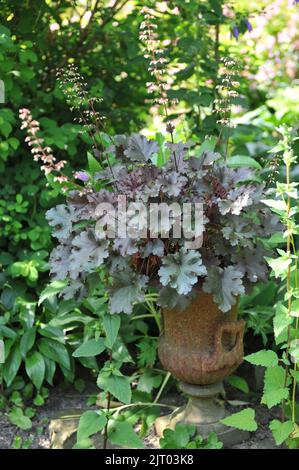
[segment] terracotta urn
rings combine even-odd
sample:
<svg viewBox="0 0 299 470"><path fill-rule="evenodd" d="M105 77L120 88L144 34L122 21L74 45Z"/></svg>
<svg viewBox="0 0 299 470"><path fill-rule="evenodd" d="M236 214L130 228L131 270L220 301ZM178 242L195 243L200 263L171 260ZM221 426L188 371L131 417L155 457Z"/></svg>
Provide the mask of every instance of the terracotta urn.
<svg viewBox="0 0 299 470"><path fill-rule="evenodd" d="M163 416L157 419L155 424L157 433L161 436L166 428L174 429L177 423L195 424L200 435L206 437L212 432L216 432L225 447L244 440L248 437L248 433L228 427L221 423L221 419L227 414L225 407L219 403L218 395L224 392L222 380L236 369L243 360L243 338L245 322L241 320L236 320L237 306L227 313L223 313L214 302L211 295L199 290L196 296L184 311L164 309L162 313L163 321L163 330L160 337L158 351L160 360L165 369L180 381L180 388L188 398L188 402L185 406L174 411L171 415Z"/></svg>
<svg viewBox="0 0 299 470"><path fill-rule="evenodd" d="M184 311L164 309L162 313L163 317L163 331L159 341L159 358L165 369L178 379L189 384L205 385L218 382L231 373L239 366L243 358L243 342L244 320L236 320L236 306L228 313L223 313L213 301L212 295L199 291L195 298Z"/></svg>

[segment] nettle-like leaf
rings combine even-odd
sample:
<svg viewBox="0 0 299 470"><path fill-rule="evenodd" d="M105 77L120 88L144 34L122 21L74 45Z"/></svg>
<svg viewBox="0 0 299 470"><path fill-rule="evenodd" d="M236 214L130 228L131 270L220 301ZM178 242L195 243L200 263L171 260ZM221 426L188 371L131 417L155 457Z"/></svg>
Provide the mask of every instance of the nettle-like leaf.
<svg viewBox="0 0 299 470"><path fill-rule="evenodd" d="M147 138L142 135L138 134L134 134L129 138L128 147L124 152L124 153L127 158L131 160L145 163L145 162L149 161L153 154L159 152L159 147L156 141L152 140L148 140Z"/></svg>
<svg viewBox="0 0 299 470"><path fill-rule="evenodd" d="M277 445L279 445L283 443L289 436L293 431L295 426L294 427L294 423L290 420L283 422L280 421L276 419L275 419L271 421L269 426L273 434L273 436Z"/></svg>
<svg viewBox="0 0 299 470"><path fill-rule="evenodd" d="M60 204L46 212L46 218L50 226L54 228L52 232L53 236L54 236L60 240L66 240L70 235L72 231L72 227L73 209L65 204Z"/></svg>
<svg viewBox="0 0 299 470"><path fill-rule="evenodd" d="M273 367L278 365L278 360L279 360L277 355L274 351L270 350L261 350L257 352L246 356L245 355L244 359L252 364L257 365L259 365L265 367Z"/></svg>
<svg viewBox="0 0 299 470"><path fill-rule="evenodd" d="M264 380L264 389L262 398L261 403L267 405L269 409L280 403L283 399L287 399L289 395L289 391L287 387L291 381L289 379L285 382L285 369L281 366L274 366L266 369Z"/></svg>
<svg viewBox="0 0 299 470"><path fill-rule="evenodd" d="M252 432L257 430L257 424L255 420L255 412L256 411L251 408L247 408L239 412L233 414L227 417L223 418L220 422L228 426L231 426L241 430L244 430Z"/></svg>
<svg viewBox="0 0 299 470"><path fill-rule="evenodd" d="M86 272L91 271L102 265L104 261L109 255L108 249L109 242L106 240L97 241L93 230L87 230L89 231L84 231L74 238L72 242L72 252L70 258L70 275L72 279L76 279L81 272Z"/></svg>
<svg viewBox="0 0 299 470"><path fill-rule="evenodd" d="M223 312L228 312L235 303L238 295L243 294L245 290L242 281L242 273L233 266L229 266L223 269L219 267L212 267L208 268L208 273L203 285L204 292L213 294L213 298L216 303Z"/></svg>
<svg viewBox="0 0 299 470"><path fill-rule="evenodd" d="M169 286L175 289L179 294L184 295L188 294L191 290L193 285L197 283L198 279L198 276L204 276L207 272L205 267L202 263L202 259L200 254L194 250L188 250L181 248L179 252L166 256L163 260L163 265L159 270L160 281L163 286Z"/></svg>
<svg viewBox="0 0 299 470"><path fill-rule="evenodd" d="M109 303L110 313L124 313L128 314L132 313L134 303L144 302L144 289L148 281L148 277L143 275L139 275L131 270L127 270L125 271L115 272L113 276L113 285L110 291L110 298Z"/></svg>

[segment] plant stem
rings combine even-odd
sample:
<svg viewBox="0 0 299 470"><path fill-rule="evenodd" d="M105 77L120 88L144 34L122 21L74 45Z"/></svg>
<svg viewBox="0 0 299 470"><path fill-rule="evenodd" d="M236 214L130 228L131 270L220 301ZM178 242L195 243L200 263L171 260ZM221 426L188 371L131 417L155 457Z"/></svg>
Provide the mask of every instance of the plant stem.
<svg viewBox="0 0 299 470"><path fill-rule="evenodd" d="M109 421L111 402L111 394L108 390L107 397L107 404L106 417L107 419L106 424L104 430L103 449L107 449L108 439L108 431ZM112 351L110 348L109 353L109 361L111 365L112 359Z"/></svg>
<svg viewBox="0 0 299 470"><path fill-rule="evenodd" d="M153 403L155 404L158 403L159 400L163 392L163 391L167 384L171 376L171 373L169 372L168 371L162 383L158 393Z"/></svg>
<svg viewBox="0 0 299 470"><path fill-rule="evenodd" d="M287 238L287 253L290 257L291 243L291 234L290 219L291 199L289 195L290 187L290 163L286 162L286 170L287 200L287 206L286 219L288 235ZM291 286L291 262L288 266L287 272L286 285L286 289L288 294L288 310L287 315L290 316L292 307ZM286 356L288 359L290 346L291 338L291 331L290 326L288 326ZM285 374L284 387L286 387L289 375L289 365L286 365ZM283 422L285 421L285 398L282 402L282 413L281 417ZM292 410L293 408L293 402L292 404Z"/></svg>

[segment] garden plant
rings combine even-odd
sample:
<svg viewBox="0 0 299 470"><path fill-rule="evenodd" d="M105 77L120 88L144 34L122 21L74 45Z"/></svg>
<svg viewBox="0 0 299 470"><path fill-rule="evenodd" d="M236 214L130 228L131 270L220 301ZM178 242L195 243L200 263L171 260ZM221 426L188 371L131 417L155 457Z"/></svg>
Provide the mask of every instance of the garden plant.
<svg viewBox="0 0 299 470"><path fill-rule="evenodd" d="M288 0L255 2L211 0L155 2L116 1L3 1L1 8L0 41L0 77L4 96L0 108L0 290L0 424L0 447L26 448L45 447L153 449L299 448L298 364L299 360L298 207L299 150L298 137L298 1ZM47 408L54 398L70 394L81 397L71 432L60 443L55 438L56 429Z"/></svg>

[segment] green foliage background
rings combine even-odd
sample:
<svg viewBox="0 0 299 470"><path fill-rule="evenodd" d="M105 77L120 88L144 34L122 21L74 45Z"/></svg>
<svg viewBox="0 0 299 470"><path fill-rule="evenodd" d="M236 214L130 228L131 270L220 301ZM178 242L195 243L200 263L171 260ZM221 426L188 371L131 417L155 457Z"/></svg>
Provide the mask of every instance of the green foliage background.
<svg viewBox="0 0 299 470"><path fill-rule="evenodd" d="M26 106L41 123L46 144L53 148L57 157L68 161L67 172L85 168L86 152L90 143L80 124L75 122L56 81L56 69L74 62L84 76L93 95L103 99L99 110L106 118L106 130L115 133L128 133L146 127L151 134L164 133L164 124L154 108L151 115L146 83L150 79L138 35L141 19L139 11L144 2L128 1L104 1L2 0L0 16L0 78L5 84L5 101L0 107L0 335L5 341L7 360L1 371L1 379L8 394L23 388L26 398L33 396L33 386L37 390L36 403L41 404L47 392L41 388L45 382L52 384L58 367L67 381L76 381L75 361L70 353L81 344L83 337L88 340L98 331L98 318L105 309L105 291L95 280L94 295L79 308L73 301L58 302L52 294L39 306L38 298L48 281L48 256L52 246L49 229L44 216L46 210L58 202L59 192L49 187L24 143L24 133L19 130L18 109ZM252 157L264 167L271 156L268 152L278 139L275 127L280 123L294 124L298 119L299 109L295 99L299 97L299 86L294 81L298 76L298 49L299 33L289 28L299 24L299 10L288 1L265 24L260 10L273 2L234 2L235 17L231 18L222 14L223 1L219 0L168 1L172 14L164 7L166 2L147 2L158 10L159 36L166 41L173 81L169 96L180 100L171 117L178 119L177 133L201 142L207 134L216 136L218 131L212 103L217 94L216 88L221 56L230 54L240 62L240 94L233 114L238 125L231 138L230 153ZM152 326L143 321L135 322L134 327L125 321L121 329L126 343L137 340L137 365L145 372L138 393L151 393L162 381L151 373L156 357L156 345L149 333ZM266 343L272 340L272 330L269 326L273 313L271 308L278 294L276 285L272 281L266 285L256 287L252 295L241 302L241 309L249 321L249 327ZM95 371L99 368L95 358L79 357L76 363ZM133 361L124 343L119 343L120 361ZM253 28L253 35L248 34L245 21L249 18ZM238 41L230 34L236 25L240 33ZM294 165L293 178L299 175L299 166Z"/></svg>

